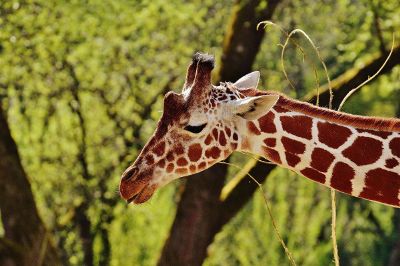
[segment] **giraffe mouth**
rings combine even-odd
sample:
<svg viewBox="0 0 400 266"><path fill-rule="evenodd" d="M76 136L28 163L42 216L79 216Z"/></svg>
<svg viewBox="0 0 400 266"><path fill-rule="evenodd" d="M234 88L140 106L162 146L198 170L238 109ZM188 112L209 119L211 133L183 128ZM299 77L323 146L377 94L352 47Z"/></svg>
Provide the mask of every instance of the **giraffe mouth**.
<svg viewBox="0 0 400 266"><path fill-rule="evenodd" d="M157 187L155 184L150 184L149 179L150 178L146 178L144 179L138 179L125 181L123 180L121 181L119 190L120 192L121 197L126 200L129 205L131 203L136 204L141 204L147 201L151 198L155 191Z"/></svg>
<svg viewBox="0 0 400 266"><path fill-rule="evenodd" d="M150 199L154 193L156 189L156 186L154 185L147 185L137 193L127 199L127 203L129 204L132 203L136 204L140 204L144 203Z"/></svg>
<svg viewBox="0 0 400 266"><path fill-rule="evenodd" d="M128 199L127 202L128 204L134 202L135 198L136 199L138 195L139 194L135 195Z"/></svg>
<svg viewBox="0 0 400 266"><path fill-rule="evenodd" d="M132 203L135 204L141 204L149 200L154 193L157 187L157 185L151 182L152 178L152 174L148 171L139 171L138 167L134 166L130 166L122 175L119 188L120 195L123 199L127 201L128 204Z"/></svg>

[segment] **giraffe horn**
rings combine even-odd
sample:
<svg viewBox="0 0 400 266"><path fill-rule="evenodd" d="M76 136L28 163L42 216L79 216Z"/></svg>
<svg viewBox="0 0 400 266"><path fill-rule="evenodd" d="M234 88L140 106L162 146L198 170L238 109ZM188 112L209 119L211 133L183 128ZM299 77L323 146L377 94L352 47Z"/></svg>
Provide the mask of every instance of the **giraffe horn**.
<svg viewBox="0 0 400 266"><path fill-rule="evenodd" d="M193 83L196 73L197 63L198 63L197 59L194 54L192 61L187 70L186 78L182 91L183 92L191 87Z"/></svg>
<svg viewBox="0 0 400 266"><path fill-rule="evenodd" d="M198 95L202 94L210 89L211 83L211 71L213 70L214 66L214 57L211 55L199 53L197 53L193 56L192 65L196 65L196 70L194 74L191 94L194 95Z"/></svg>
<svg viewBox="0 0 400 266"><path fill-rule="evenodd" d="M178 113L182 112L185 104L185 101L182 95L171 91L165 95L164 100L164 113L163 111L164 116L173 117L177 115Z"/></svg>

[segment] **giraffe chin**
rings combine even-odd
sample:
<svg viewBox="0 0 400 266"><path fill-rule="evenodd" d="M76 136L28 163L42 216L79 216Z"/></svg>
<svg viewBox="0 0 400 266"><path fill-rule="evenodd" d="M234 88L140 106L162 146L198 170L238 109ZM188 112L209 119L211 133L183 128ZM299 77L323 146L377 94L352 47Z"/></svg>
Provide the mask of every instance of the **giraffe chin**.
<svg viewBox="0 0 400 266"><path fill-rule="evenodd" d="M150 199L154 193L157 187L154 185L147 185L138 193L133 196L127 200L128 204L131 203L136 204L140 204L144 203Z"/></svg>

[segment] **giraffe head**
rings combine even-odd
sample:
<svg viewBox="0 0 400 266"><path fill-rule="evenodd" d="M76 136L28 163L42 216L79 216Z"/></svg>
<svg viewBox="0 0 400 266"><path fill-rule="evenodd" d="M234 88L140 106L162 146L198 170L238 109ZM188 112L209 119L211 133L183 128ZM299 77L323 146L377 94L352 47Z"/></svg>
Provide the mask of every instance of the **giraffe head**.
<svg viewBox="0 0 400 266"><path fill-rule="evenodd" d="M185 82L181 93L169 92L164 96L164 108L162 116L153 135L143 149L134 163L123 173L120 184L120 195L129 202L142 203L148 200L157 188L177 178L197 173L228 157L233 151L241 148L242 138L238 128L248 120L254 120L266 114L278 100L277 96L266 95L256 96L246 96L245 90L251 88L256 89L259 78L259 72L253 72L243 77L234 83L222 83L218 86L211 85L211 72L214 67L214 58L209 55L196 53L193 57L192 61L188 68Z"/></svg>

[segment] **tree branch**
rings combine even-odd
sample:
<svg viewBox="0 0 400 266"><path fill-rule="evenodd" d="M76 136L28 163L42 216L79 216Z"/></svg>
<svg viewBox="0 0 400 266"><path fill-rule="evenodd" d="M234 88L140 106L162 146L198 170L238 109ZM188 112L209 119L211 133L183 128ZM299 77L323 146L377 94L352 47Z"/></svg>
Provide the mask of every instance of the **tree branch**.
<svg viewBox="0 0 400 266"><path fill-rule="evenodd" d="M22 246L16 243L15 242L5 238L0 238L0 265L23 265L24 261L24 253L27 251Z"/></svg>
<svg viewBox="0 0 400 266"><path fill-rule="evenodd" d="M386 52L375 57L369 60L361 67L355 67L347 71L332 81L332 88L334 96L332 105L334 109L337 109L343 99L351 89L356 88L360 84L366 80L371 76L376 73L383 64L387 57L390 52ZM396 66L400 64L400 45L394 48L393 52L391 57L385 66L379 74L379 76L383 75L389 72ZM320 88L320 93L319 97L321 106L327 106L329 102L329 93L328 86L326 85ZM313 92L305 97L309 102L315 104L317 99L317 95Z"/></svg>

